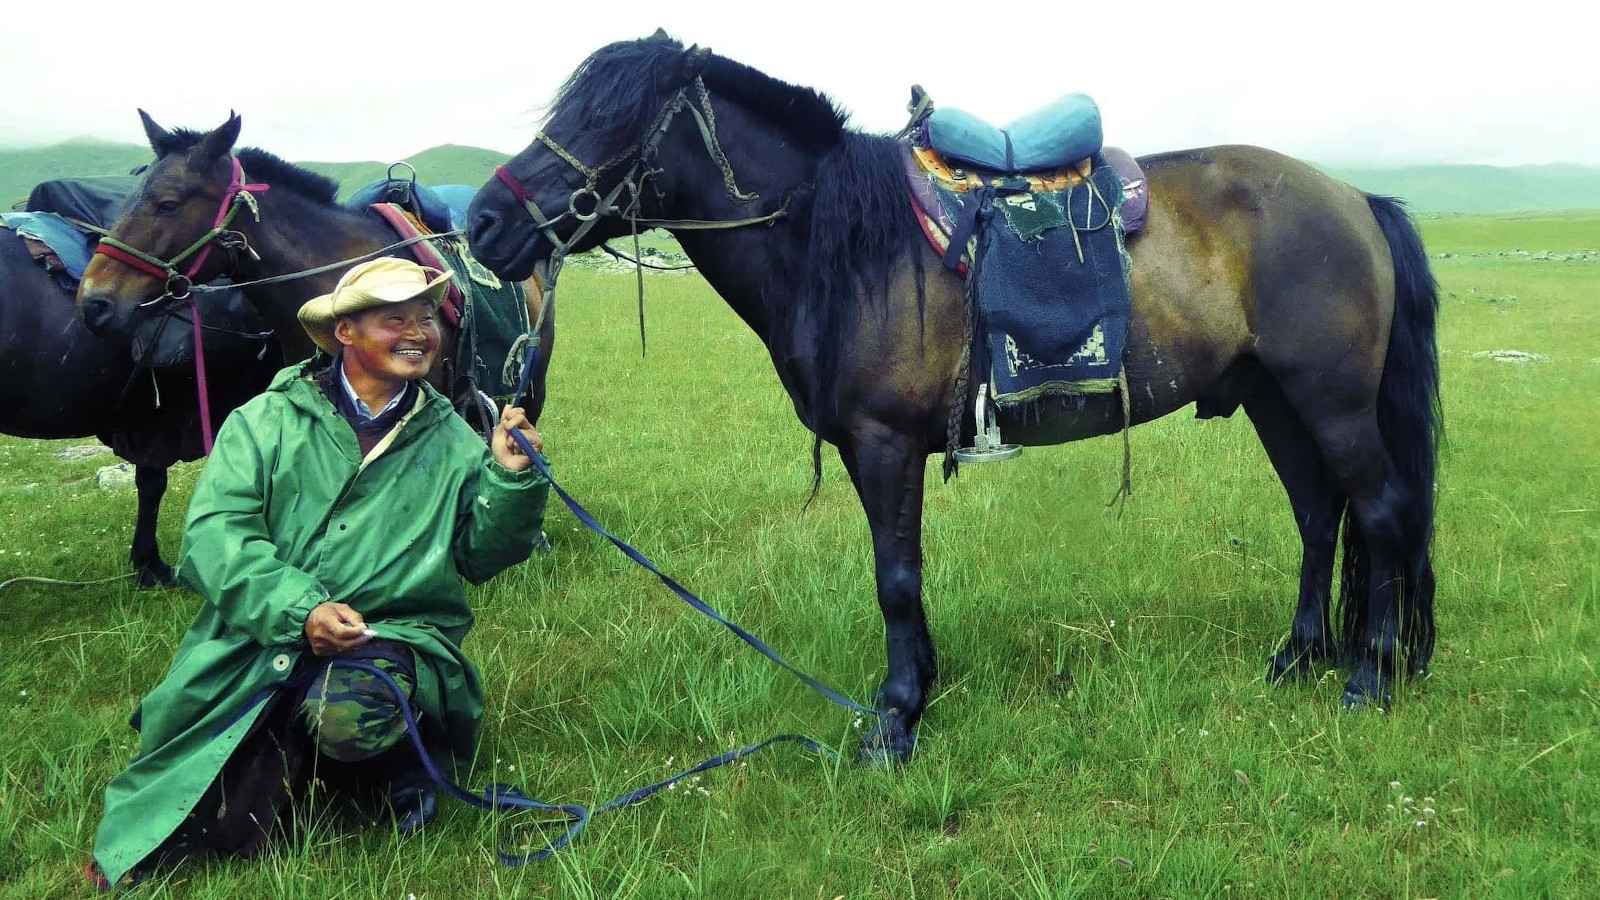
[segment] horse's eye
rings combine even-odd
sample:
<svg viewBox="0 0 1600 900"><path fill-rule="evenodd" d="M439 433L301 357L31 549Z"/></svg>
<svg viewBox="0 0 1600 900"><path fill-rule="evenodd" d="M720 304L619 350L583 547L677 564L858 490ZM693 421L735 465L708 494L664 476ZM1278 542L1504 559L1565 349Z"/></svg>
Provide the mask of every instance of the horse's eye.
<svg viewBox="0 0 1600 900"><path fill-rule="evenodd" d="M174 200L164 200L157 203L157 212L165 214L174 212L178 209L180 204Z"/></svg>

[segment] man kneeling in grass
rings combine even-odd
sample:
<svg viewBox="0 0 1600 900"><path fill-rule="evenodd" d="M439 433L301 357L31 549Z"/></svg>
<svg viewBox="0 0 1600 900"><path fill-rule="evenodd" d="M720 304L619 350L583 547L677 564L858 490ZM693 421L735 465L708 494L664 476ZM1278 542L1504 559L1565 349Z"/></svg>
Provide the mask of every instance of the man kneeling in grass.
<svg viewBox="0 0 1600 900"><path fill-rule="evenodd" d="M540 529L549 487L509 436L517 428L539 449L541 439L520 408L506 408L488 447L424 379L441 343L434 316L450 276L405 260L379 259L350 269L332 293L307 302L298 317L332 364L303 363L282 370L265 393L235 411L224 424L190 503L179 578L205 599L165 678L143 699L134 720L142 735L138 755L109 785L89 875L104 887L206 851L253 856L293 820L295 803L312 780L386 798L402 835L422 827L436 811L434 794L409 742L399 703L388 685L370 672L329 664L333 657L362 660L390 675L420 712L420 734L437 760L464 761L472 752L483 706L479 678L459 647L473 622L462 580L480 583L528 557Z"/></svg>

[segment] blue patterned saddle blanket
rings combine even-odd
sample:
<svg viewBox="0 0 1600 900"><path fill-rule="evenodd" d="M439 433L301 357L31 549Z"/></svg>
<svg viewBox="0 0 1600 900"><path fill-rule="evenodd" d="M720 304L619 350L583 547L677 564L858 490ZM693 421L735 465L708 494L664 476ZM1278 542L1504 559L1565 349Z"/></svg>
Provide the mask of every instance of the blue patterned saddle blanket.
<svg viewBox="0 0 1600 900"><path fill-rule="evenodd" d="M1069 166L1023 173L954 165L926 143L925 126L905 146L905 165L913 210L925 235L951 269L967 277L973 318L973 354L979 370L987 373L994 401L1002 408L1024 407L1046 397L1112 392L1117 389L1130 309L1130 258L1125 248L1123 210L1130 186L1100 151Z"/></svg>

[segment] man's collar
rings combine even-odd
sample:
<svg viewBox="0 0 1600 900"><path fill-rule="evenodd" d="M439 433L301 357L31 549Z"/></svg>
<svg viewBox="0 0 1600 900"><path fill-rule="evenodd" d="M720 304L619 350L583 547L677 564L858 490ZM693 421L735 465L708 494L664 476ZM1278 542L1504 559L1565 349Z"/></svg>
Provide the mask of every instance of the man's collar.
<svg viewBox="0 0 1600 900"><path fill-rule="evenodd" d="M397 406L406 394L405 384L401 386L395 393L381 411L374 413L355 391L345 373L343 363L343 354L341 353L334 363L337 370L340 385L351 403L351 407L363 421L370 421L384 415Z"/></svg>

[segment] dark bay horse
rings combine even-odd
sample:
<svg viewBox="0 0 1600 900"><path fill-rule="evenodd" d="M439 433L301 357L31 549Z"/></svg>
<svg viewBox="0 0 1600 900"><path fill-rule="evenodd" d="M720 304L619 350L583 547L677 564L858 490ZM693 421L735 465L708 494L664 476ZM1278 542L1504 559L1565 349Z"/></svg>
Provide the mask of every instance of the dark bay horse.
<svg viewBox="0 0 1600 900"><path fill-rule="evenodd" d="M80 322L71 295L33 261L15 233L0 229L0 432L27 438L56 439L95 436L134 466L138 506L129 558L140 586L172 585L172 570L161 557L156 535L158 510L167 485L167 468L177 461L197 459L204 454L188 324L155 330L136 343L139 359L150 367L137 366L128 344L98 338ZM221 331L207 346L218 374L211 380L209 399L213 417L218 419L266 387L280 362L277 349ZM259 330L259 323L237 297L217 296L232 308L210 318L213 324L233 330Z"/></svg>
<svg viewBox="0 0 1600 900"><path fill-rule="evenodd" d="M348 209L335 201L337 182L256 148L233 149L243 123L237 114L213 131L166 130L141 111L148 139L157 157L110 233L115 239L162 260L171 260L208 232L231 184L235 155L249 182L270 186L252 194L260 219L247 209L228 226L241 237L210 254L192 280L197 284L225 274L238 283L294 273L367 254L398 242L393 229L365 212ZM164 295L164 280L112 257L97 255L86 269L77 300L84 322L97 334L123 336L143 331L165 305L147 303ZM320 274L241 289L279 338L287 361L308 359L316 349L295 315L306 300L332 290L347 266ZM536 422L545 400L545 378L554 341L554 308L540 316L541 291L531 283L526 291L530 321L541 322L539 352L526 409ZM441 320L442 351L428 380L474 417L481 413L474 398L451 396L458 329Z"/></svg>
<svg viewBox="0 0 1600 900"><path fill-rule="evenodd" d="M942 268L913 219L896 142L853 131L828 97L658 35L610 45L592 54L559 89L543 133L481 188L469 213L472 251L502 277L523 278L575 234L580 213L602 215L572 250L629 232L627 217L665 221L715 290L762 339L803 423L838 450L871 524L878 597L886 628L887 670L877 702L888 713L863 752L907 757L937 669L923 610L921 533L925 458L945 449L952 405L968 411L958 426L969 444L974 427L969 398L955 396L966 333L963 283ZM1153 201L1144 232L1132 241L1132 317L1125 360L1133 423L1144 423L1197 402L1200 415L1225 415L1244 407L1285 487L1304 546L1298 606L1287 642L1270 662L1270 677L1304 676L1340 658L1351 668L1346 703L1387 703L1397 674L1423 672L1434 640L1430 551L1439 413L1435 287L1418 234L1397 201L1364 194L1288 157L1255 147L1228 146L1143 157ZM1107 394L1049 409L1040 423L1002 419L1006 440L1044 445L1115 432L1122 426L1122 398ZM1330 616L1330 581L1341 519L1345 529L1340 615ZM737 222L781 212L776 221L715 231L680 228L686 220Z"/></svg>

